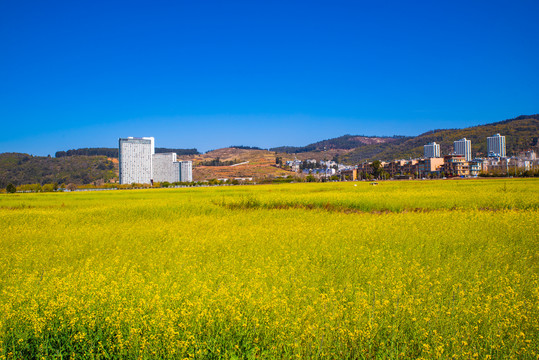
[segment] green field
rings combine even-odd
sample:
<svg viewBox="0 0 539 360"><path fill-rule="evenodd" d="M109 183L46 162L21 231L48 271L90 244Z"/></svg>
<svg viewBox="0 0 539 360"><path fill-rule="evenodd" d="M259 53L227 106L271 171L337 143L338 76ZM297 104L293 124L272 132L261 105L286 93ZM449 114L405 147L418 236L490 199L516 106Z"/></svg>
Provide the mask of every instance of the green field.
<svg viewBox="0 0 539 360"><path fill-rule="evenodd" d="M535 359L539 358L539 180L532 179L381 182L376 187L363 182L115 191L0 195L0 359L57 358L251 358L297 358L365 359L381 358Z"/></svg>

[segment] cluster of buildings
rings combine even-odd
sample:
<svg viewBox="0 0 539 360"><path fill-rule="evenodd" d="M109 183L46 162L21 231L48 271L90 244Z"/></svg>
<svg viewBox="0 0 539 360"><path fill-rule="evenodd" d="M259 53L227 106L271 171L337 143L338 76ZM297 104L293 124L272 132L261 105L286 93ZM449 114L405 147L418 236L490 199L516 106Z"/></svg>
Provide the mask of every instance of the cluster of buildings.
<svg viewBox="0 0 539 360"><path fill-rule="evenodd" d="M301 172L305 175L333 176L340 172L344 170L351 169L352 167L338 163L332 160L322 160L318 161L315 159L308 159L303 161L297 159L289 161L286 161L286 165L294 172Z"/></svg>
<svg viewBox="0 0 539 360"><path fill-rule="evenodd" d="M397 160L386 162L382 161L378 164L383 171L393 177L400 177L415 176L419 177L434 176L456 176L461 177L476 176L483 172L501 172L508 173L513 169L530 170L537 161L534 151L527 152L520 157L506 157L506 140L504 135L496 134L487 138L487 148L488 156L484 158L472 158L471 141L465 138L453 142L453 152L442 157L440 150L440 144L433 142L424 146L424 155L422 159ZM375 171L373 162L367 162L357 166L357 171L348 171L346 174L355 179L362 174L373 174Z"/></svg>
<svg viewBox="0 0 539 360"><path fill-rule="evenodd" d="M177 153L155 153L154 137L128 137L119 139L119 178L120 184L152 184L155 182L192 182L192 161L177 161Z"/></svg>

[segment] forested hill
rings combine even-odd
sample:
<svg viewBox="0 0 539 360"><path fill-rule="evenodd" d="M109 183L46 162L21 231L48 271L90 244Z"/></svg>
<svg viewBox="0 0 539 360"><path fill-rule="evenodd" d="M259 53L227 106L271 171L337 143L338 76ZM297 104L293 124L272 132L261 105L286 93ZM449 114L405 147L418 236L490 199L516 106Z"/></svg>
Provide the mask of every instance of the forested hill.
<svg viewBox="0 0 539 360"><path fill-rule="evenodd" d="M385 144L398 143L408 138L402 136L384 137L370 136L358 135L345 135L339 137L316 142L308 145L299 147L295 146L282 146L269 149L271 151L289 153L299 153L315 151L321 151L333 149L338 149L349 150L369 145L380 144Z"/></svg>
<svg viewBox="0 0 539 360"><path fill-rule="evenodd" d="M472 156L487 156L487 138L497 133L506 136L507 156L517 155L518 152L533 148L537 150L539 134L539 115L523 115L516 118L488 124L459 129L447 129L430 131L415 137L403 139L399 141L388 143L373 144L357 148L342 157L342 161L352 164L368 160L386 160L415 158L423 155L423 146L434 141L440 144L442 156L453 151L453 142L465 137L472 142Z"/></svg>
<svg viewBox="0 0 539 360"><path fill-rule="evenodd" d="M66 184L72 183L77 184L87 184L99 181L107 181L117 177L117 172L116 165L105 156L73 156L58 158L36 156L20 153L0 153L0 187L4 188L10 183L16 185L40 183L39 184L51 183Z"/></svg>
<svg viewBox="0 0 539 360"><path fill-rule="evenodd" d="M65 151L57 151L54 156L57 158L69 156L85 155L86 156L105 156L111 158L118 158L119 150L118 148L82 148L78 149L73 149ZM160 148L155 148L155 153L161 153L174 152L180 155L195 155L200 154L196 148L190 149L182 149Z"/></svg>

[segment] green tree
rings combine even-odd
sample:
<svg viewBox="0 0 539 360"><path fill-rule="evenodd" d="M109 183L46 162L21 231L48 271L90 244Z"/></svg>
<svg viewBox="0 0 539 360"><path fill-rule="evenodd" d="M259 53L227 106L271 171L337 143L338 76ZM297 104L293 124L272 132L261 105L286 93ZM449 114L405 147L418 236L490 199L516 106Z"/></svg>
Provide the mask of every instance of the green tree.
<svg viewBox="0 0 539 360"><path fill-rule="evenodd" d="M9 183L6 188L6 192L9 193L15 193L16 191L16 187L11 183Z"/></svg>
<svg viewBox="0 0 539 360"><path fill-rule="evenodd" d="M54 184L44 184L42 187L42 191L45 192L53 192L54 190Z"/></svg>
<svg viewBox="0 0 539 360"><path fill-rule="evenodd" d="M372 174L375 178L379 178L383 170L383 168L380 160L375 160L372 165L373 170Z"/></svg>

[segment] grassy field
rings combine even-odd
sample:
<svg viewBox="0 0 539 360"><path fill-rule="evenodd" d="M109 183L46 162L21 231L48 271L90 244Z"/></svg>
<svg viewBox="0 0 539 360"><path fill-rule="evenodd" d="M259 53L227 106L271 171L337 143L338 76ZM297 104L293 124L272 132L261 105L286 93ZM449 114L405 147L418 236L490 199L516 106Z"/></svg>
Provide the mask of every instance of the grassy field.
<svg viewBox="0 0 539 360"><path fill-rule="evenodd" d="M299 358L368 359L379 358L538 359L539 348L539 181L535 179L381 182L377 187L364 183L303 184L68 193L0 195L0 359L53 358Z"/></svg>

